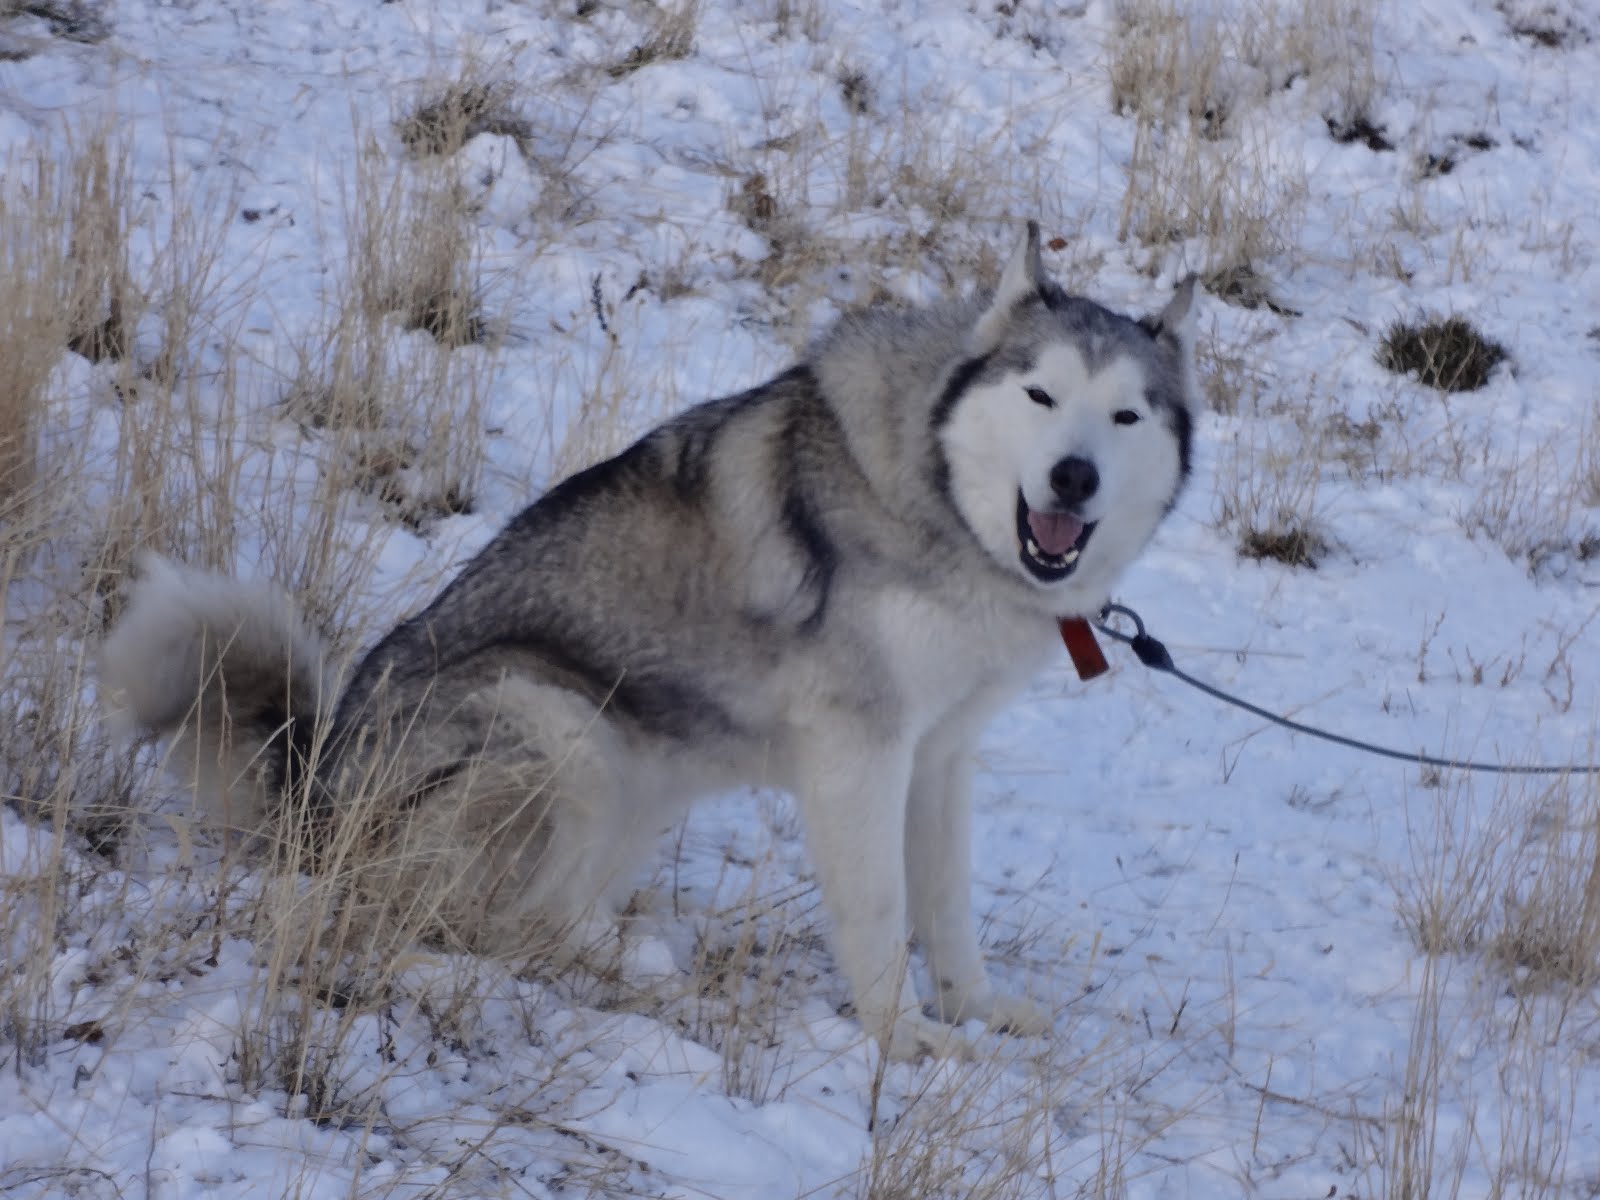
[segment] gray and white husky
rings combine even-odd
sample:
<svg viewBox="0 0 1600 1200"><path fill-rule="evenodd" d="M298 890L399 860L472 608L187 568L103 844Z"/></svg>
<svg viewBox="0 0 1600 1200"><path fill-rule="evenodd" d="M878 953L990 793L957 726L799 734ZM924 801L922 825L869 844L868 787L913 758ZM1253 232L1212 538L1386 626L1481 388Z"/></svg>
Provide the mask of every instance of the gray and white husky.
<svg viewBox="0 0 1600 1200"><path fill-rule="evenodd" d="M1187 474L1196 400L1190 359L1192 280L1156 315L1137 321L1065 292L1044 274L1037 226L1032 223L994 291L924 309L847 315L792 368L747 392L693 406L619 454L563 481L513 519L424 610L392 629L339 683L321 643L283 593L151 559L103 653L102 680L144 729L177 736L178 756L219 820L249 827L292 798L334 828L355 792L382 797L361 816L388 848L371 856L382 887L424 899L453 944L509 954L592 938L657 836L696 797L745 785L776 786L795 795L832 931L832 947L864 1027L895 1058L965 1048L949 1024L974 1018L1016 1032L1043 1032L1050 1019L1027 1001L997 994L986 974L969 900L972 751L988 720L1059 652L1058 618L1095 614L1175 501ZM907 970L908 934L921 947L935 991L926 1014Z"/></svg>

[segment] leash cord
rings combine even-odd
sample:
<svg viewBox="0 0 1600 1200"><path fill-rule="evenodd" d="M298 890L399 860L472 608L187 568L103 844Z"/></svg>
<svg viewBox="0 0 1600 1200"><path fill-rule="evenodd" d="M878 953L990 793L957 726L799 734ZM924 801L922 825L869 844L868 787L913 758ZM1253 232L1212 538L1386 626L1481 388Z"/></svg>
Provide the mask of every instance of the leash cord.
<svg viewBox="0 0 1600 1200"><path fill-rule="evenodd" d="M1516 765L1447 759L1418 752L1410 753L1381 746L1301 723L1269 711L1196 678L1178 668L1164 644L1148 633L1140 616L1131 608L1115 603L1105 605L1094 625L1097 630L1111 639L1128 645L1144 666L1170 674L1202 692L1282 727L1341 745L1403 762L1449 769L1525 775L1551 775L1600 773L1600 764ZM1128 635L1107 623L1114 616L1133 622L1136 632Z"/></svg>

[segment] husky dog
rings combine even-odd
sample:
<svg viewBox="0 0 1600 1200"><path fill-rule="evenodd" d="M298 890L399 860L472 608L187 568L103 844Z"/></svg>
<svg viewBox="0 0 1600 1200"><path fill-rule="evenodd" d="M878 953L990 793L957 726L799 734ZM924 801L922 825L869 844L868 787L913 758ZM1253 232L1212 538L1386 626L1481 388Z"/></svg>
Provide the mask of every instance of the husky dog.
<svg viewBox="0 0 1600 1200"><path fill-rule="evenodd" d="M847 315L791 369L747 392L693 406L614 457L564 480L513 519L424 610L392 629L337 685L322 646L282 593L151 559L103 653L101 677L142 728L179 737L180 759L227 823L250 826L296 795L317 821L336 828L352 794L381 797L360 818L384 844L382 885L425 902L455 945L513 954L610 927L615 900L653 841L695 797L750 784L793 792L832 929L832 947L864 1027L892 1057L959 1052L965 1043L947 1024L973 1019L1016 1032L1044 1032L1050 1019L1026 1001L997 995L986 973L969 901L972 751L989 718L1059 652L1058 618L1095 614L1175 501L1187 474L1196 399L1190 362L1192 279L1154 316L1135 321L1065 292L1046 277L1033 223L994 291L924 309ZM926 1014L907 970L908 934L921 946L935 991Z"/></svg>

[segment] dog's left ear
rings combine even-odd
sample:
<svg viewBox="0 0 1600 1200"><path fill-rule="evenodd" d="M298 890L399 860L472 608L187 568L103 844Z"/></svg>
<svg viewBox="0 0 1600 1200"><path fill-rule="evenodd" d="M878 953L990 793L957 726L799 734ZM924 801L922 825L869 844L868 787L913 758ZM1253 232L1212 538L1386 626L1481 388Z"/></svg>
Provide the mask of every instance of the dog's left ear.
<svg viewBox="0 0 1600 1200"><path fill-rule="evenodd" d="M1170 340L1185 348L1192 344L1195 321L1193 300L1198 277L1191 273L1177 287L1172 298L1160 313L1145 317L1138 322L1154 338Z"/></svg>
<svg viewBox="0 0 1600 1200"><path fill-rule="evenodd" d="M1012 254L990 303L975 325L971 336L969 350L974 355L984 355L997 345L1011 316L1018 304L1039 294L1046 281L1042 260L1040 226L1036 220L1027 222L1025 237Z"/></svg>

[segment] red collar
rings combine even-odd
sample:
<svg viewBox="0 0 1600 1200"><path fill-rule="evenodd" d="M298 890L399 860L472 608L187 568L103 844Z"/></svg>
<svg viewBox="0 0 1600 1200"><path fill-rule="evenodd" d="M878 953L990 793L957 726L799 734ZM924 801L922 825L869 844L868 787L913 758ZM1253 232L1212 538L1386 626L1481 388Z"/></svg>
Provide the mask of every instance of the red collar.
<svg viewBox="0 0 1600 1200"><path fill-rule="evenodd" d="M1081 617L1061 618L1059 624L1062 638L1081 680L1087 681L1095 678L1109 670L1109 665L1095 638L1091 627L1086 619Z"/></svg>

